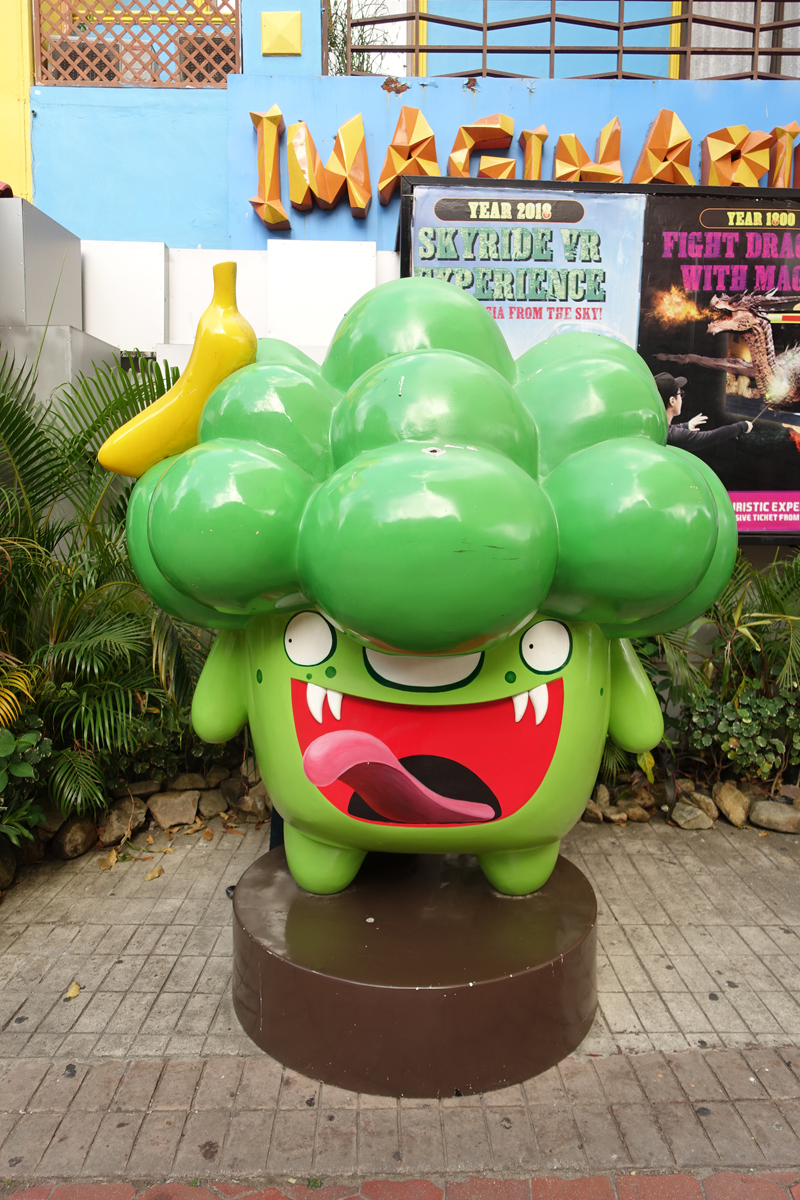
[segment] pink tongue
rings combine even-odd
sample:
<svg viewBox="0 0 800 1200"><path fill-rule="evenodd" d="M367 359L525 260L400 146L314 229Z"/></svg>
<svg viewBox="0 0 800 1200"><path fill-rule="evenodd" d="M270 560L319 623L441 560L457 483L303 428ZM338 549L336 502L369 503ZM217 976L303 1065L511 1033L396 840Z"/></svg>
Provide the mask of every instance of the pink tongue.
<svg viewBox="0 0 800 1200"><path fill-rule="evenodd" d="M324 787L339 779L351 787L381 816L396 822L453 823L487 821L495 817L491 805L460 801L442 796L427 788L406 770L381 740L367 733L350 730L340 730L320 736L309 745L303 757L303 765L307 778L318 787Z"/></svg>

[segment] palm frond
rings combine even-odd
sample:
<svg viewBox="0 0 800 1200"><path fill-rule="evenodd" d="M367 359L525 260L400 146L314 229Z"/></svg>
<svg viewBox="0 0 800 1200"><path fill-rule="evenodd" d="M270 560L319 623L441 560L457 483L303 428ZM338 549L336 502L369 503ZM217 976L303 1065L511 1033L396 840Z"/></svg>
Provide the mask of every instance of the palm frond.
<svg viewBox="0 0 800 1200"><path fill-rule="evenodd" d="M151 628L153 670L168 698L177 704L188 704L210 647L211 636L209 631L201 630L177 620L160 610L153 609Z"/></svg>
<svg viewBox="0 0 800 1200"><path fill-rule="evenodd" d="M51 673L69 672L77 676L93 676L97 679L114 664L122 664L129 669L133 657L144 655L149 639L149 631L142 618L135 614L122 614L115 617L103 614L90 617L73 629L73 637L41 647L34 653L34 661L38 661Z"/></svg>
<svg viewBox="0 0 800 1200"><path fill-rule="evenodd" d="M58 439L53 436L46 407L37 405L33 389L34 379L31 370L16 366L13 358L6 354L0 361L0 476L12 478L29 528L33 529L39 522L43 512L53 505L62 491L64 476Z"/></svg>
<svg viewBox="0 0 800 1200"><path fill-rule="evenodd" d="M0 727L7 727L14 723L20 716L26 703L33 703L36 680L39 673L38 668L23 665L7 653L0 653Z"/></svg>
<svg viewBox="0 0 800 1200"><path fill-rule="evenodd" d="M63 749L53 755L53 768L49 777L49 793L54 803L63 814L75 813L79 815L101 811L106 803L103 772L95 757L87 749L77 748L73 749Z"/></svg>
<svg viewBox="0 0 800 1200"><path fill-rule="evenodd" d="M602 776L605 780L615 781L619 773L629 769L633 758L608 735L603 750L600 769Z"/></svg>

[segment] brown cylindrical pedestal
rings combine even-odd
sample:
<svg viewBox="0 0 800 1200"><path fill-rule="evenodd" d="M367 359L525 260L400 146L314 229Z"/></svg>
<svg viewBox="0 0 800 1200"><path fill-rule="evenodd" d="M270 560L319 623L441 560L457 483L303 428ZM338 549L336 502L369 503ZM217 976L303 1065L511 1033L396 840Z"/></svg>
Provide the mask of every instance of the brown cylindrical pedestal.
<svg viewBox="0 0 800 1200"><path fill-rule="evenodd" d="M310 1077L354 1091L408 1097L467 1095L511 1085L548 1069L577 1047L590 1029L596 1007L595 938L596 900L591 886L577 867L560 857L548 884L531 896L511 899L494 891L471 856L370 854L350 888L334 896L315 896L301 890L290 876L283 848L260 857L243 875L234 893L234 1006L245 1031L267 1054Z"/></svg>

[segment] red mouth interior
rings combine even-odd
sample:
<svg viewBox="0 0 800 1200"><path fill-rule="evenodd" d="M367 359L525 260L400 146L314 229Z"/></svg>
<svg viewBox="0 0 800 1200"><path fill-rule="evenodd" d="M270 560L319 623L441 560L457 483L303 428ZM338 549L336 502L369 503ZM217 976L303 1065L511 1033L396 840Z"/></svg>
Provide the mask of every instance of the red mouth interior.
<svg viewBox="0 0 800 1200"><path fill-rule="evenodd" d="M306 701L306 683L292 679L292 704L296 732L307 776L334 807L354 818L417 827L437 827L455 824L477 824L513 814L526 803L540 786L555 753L563 716L563 681L558 679L548 684L549 702L546 716L537 727L532 703L519 722L515 722L512 698L472 705L424 706L387 703L344 695L340 722L333 717L326 702L321 725L313 718ZM492 795L465 799L458 785L448 788L448 760L453 780L470 772ZM435 760L444 765L441 786L428 787L415 775L415 763ZM495 801L491 807L480 799ZM351 803L360 796L362 805Z"/></svg>

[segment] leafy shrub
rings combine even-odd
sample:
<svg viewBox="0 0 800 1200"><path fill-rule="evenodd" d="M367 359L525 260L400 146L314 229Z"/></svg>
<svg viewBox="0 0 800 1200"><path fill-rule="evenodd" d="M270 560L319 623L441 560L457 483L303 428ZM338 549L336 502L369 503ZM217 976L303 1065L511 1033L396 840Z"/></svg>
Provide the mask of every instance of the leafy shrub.
<svg viewBox="0 0 800 1200"><path fill-rule="evenodd" d="M36 767L50 756L51 746L49 739L42 738L40 728L33 727L17 735L7 728L0 728L0 833L5 835L17 846L21 837L32 838L31 828L41 820L41 811L34 801L36 786L40 777ZM41 726L41 722L33 718L25 724Z"/></svg>
<svg viewBox="0 0 800 1200"><path fill-rule="evenodd" d="M800 554L776 560L764 571L757 570L740 552L728 586L708 612L687 627L670 634L634 642L661 702L668 734L662 747L664 765L683 769L712 781L723 773L770 782L776 789L788 770L800 766ZM633 767L632 758L610 743L604 756L604 778L611 778Z"/></svg>
<svg viewBox="0 0 800 1200"><path fill-rule="evenodd" d="M710 690L697 697L685 713L683 719L688 746L710 761L716 776L729 761L738 776L765 779L782 776L789 766L800 766L800 690L796 684L789 688L782 688L770 697L747 683L737 693L736 699L723 702Z"/></svg>
<svg viewBox="0 0 800 1200"><path fill-rule="evenodd" d="M223 749L204 745L191 732L188 705L213 635L173 619L154 606L137 582L128 557L125 534L127 503L132 484L107 473L97 462L96 451L110 433L165 392L178 374L141 359L137 375L103 364L95 373L59 390L47 405L36 402L34 376L7 356L0 359L0 585L0 725L12 729L16 747L27 731L37 730L36 741L9 757L9 767L33 767L34 777L14 773L1 819L19 831L36 823L32 797L45 791L64 813L96 813L105 806L108 791L123 779L151 774L160 778L219 756Z"/></svg>

